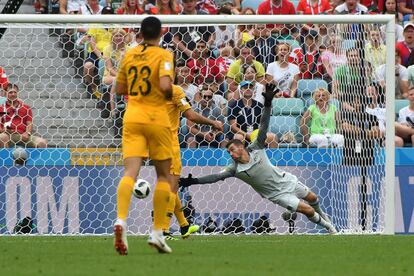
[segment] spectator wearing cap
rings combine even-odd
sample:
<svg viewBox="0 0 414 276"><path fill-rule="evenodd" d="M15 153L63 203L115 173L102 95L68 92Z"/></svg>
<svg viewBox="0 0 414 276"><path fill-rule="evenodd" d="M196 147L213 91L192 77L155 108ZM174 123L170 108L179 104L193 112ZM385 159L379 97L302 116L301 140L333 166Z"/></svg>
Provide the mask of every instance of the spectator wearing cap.
<svg viewBox="0 0 414 276"><path fill-rule="evenodd" d="M247 83L243 83L243 85L240 89L241 98L237 100L230 101L229 105L229 109L228 122L230 126L231 133L227 134L229 139L237 139L242 141L251 142L251 135L253 131L259 128L259 124L261 116L263 109L263 105L259 102L254 99L254 91L253 86ZM278 146L277 140L277 136L273 133L267 133L266 143L269 147L274 148Z"/></svg>
<svg viewBox="0 0 414 276"><path fill-rule="evenodd" d="M253 76L257 73L254 71L254 67L248 67L245 72L244 77L245 75L245 80L241 82L238 89L238 93L241 94L240 90L247 89L252 89L254 94L253 98L257 101L262 104L264 104L264 98L262 94L264 91L264 85L255 81L255 77Z"/></svg>
<svg viewBox="0 0 414 276"><path fill-rule="evenodd" d="M258 6L257 13L259 15L292 15L296 14L295 7L290 1L286 0L265 0ZM267 24L267 28L271 31L272 35L282 38L284 37L287 38L293 33L297 32L296 28L292 25L288 24Z"/></svg>
<svg viewBox="0 0 414 276"><path fill-rule="evenodd" d="M403 37L404 35L404 41L396 43L396 47L399 51L399 52L401 59L401 64L406 67L410 67L409 66L414 64L414 23L410 22L404 26Z"/></svg>
<svg viewBox="0 0 414 276"><path fill-rule="evenodd" d="M409 89L409 72L406 67L405 67L400 64L401 60L398 47L395 51L395 78L396 82L395 87L395 98L400 99L407 98L407 94ZM384 64L380 65L376 70L376 76L377 80L381 86L385 89L386 83L386 65L384 60Z"/></svg>
<svg viewBox="0 0 414 276"><path fill-rule="evenodd" d="M44 139L32 134L33 130L33 120L32 109L21 100L18 97L19 87L15 84L9 83L5 88L7 100L4 106L0 106L0 113L4 114L0 120L0 148L10 147L10 142L14 144L23 144L27 147L44 148L47 146L47 141Z"/></svg>
<svg viewBox="0 0 414 276"><path fill-rule="evenodd" d="M403 147L405 142L410 142L414 148L414 87L410 87L407 98L409 102L408 106L402 108L399 112L398 120L395 124L395 135L396 133L395 142L395 146L399 147Z"/></svg>
<svg viewBox="0 0 414 276"><path fill-rule="evenodd" d="M251 48L245 45L240 48L240 55L238 59L230 65L229 69L227 73L228 92L226 96L227 100L238 99L238 95L234 93L237 89L238 85L243 79L243 67L254 66L257 73L256 76L256 81L260 82L264 79L265 71L264 66L259 62L255 60Z"/></svg>
<svg viewBox="0 0 414 276"><path fill-rule="evenodd" d="M365 49L365 57L371 64L374 68L375 69L377 69L380 65L385 64L386 60L386 47L382 41L381 35L379 29L371 29L369 32L369 42L366 44Z"/></svg>
<svg viewBox="0 0 414 276"><path fill-rule="evenodd" d="M198 125L188 120L187 121L187 125L191 134L187 139L187 143L189 148L196 148L202 146L217 148L221 147L220 148L224 147L227 141L226 141L223 133L213 130L211 126L203 125ZM205 117L217 121L221 121L224 125L225 119L220 108L214 99L214 96L216 96L209 86L204 86L200 92L201 96L201 100L199 101L194 109L194 111L200 114Z"/></svg>
<svg viewBox="0 0 414 276"><path fill-rule="evenodd" d="M322 74L319 69L320 69L321 60L319 48L320 41L320 37L317 31L311 29L306 36L301 48L294 49L289 59L300 68L300 79L306 79L321 78Z"/></svg>
<svg viewBox="0 0 414 276"><path fill-rule="evenodd" d="M276 61L272 63L270 63L266 71L266 82L273 82L277 84L280 91L274 97L295 97L297 88L297 82L300 76L300 72L299 67L295 64L289 62L289 57L291 50L291 46L287 43L280 43L275 47Z"/></svg>

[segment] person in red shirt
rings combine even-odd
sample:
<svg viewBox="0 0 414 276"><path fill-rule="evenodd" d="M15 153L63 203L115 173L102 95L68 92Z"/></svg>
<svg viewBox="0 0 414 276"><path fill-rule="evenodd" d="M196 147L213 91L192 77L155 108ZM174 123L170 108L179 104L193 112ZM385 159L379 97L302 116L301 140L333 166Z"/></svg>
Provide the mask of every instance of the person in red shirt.
<svg viewBox="0 0 414 276"><path fill-rule="evenodd" d="M10 142L17 144L23 144L27 147L43 148L47 147L47 142L45 139L32 135L33 127L33 120L32 109L18 98L18 93L19 89L17 85L9 83L5 88L7 99L6 104L0 107L0 148L9 147Z"/></svg>
<svg viewBox="0 0 414 276"><path fill-rule="evenodd" d="M0 92L2 92L1 89L4 89L8 84L8 80L7 75L5 71L1 66L0 68ZM2 96L2 93L0 93L0 96Z"/></svg>
<svg viewBox="0 0 414 276"><path fill-rule="evenodd" d="M257 14L262 15L283 15L296 14L295 8L293 4L287 0L266 0L259 5L257 10ZM292 32L296 32L294 25L274 24L267 24L267 28L271 30L272 35L283 36L289 36Z"/></svg>
<svg viewBox="0 0 414 276"><path fill-rule="evenodd" d="M204 83L205 78L215 78L216 83L220 84L223 82L224 76L220 69L224 70L224 67L219 65L215 59L208 57L208 51L206 41L200 40L196 43L196 47L193 51L192 56L193 58L188 61L187 65L190 69L191 75L194 79L196 84L200 85Z"/></svg>
<svg viewBox="0 0 414 276"><path fill-rule="evenodd" d="M332 8L329 2L329 0L301 0L298 5L297 8L297 14L314 15L323 14L329 12ZM318 26L313 24L302 24L302 28L301 31L302 35L305 35L311 30L319 31Z"/></svg>

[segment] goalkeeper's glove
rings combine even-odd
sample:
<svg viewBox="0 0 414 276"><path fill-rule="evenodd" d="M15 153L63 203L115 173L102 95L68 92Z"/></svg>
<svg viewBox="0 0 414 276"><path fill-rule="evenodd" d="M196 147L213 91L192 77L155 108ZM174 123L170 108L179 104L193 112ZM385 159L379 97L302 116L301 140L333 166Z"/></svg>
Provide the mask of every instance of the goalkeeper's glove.
<svg viewBox="0 0 414 276"><path fill-rule="evenodd" d="M266 85L266 89L264 93L262 93L263 96L265 100L264 101L264 105L265 107L269 107L272 105L272 101L275 95L278 91L280 89L277 89L275 84L273 83L269 83L267 84Z"/></svg>
<svg viewBox="0 0 414 276"><path fill-rule="evenodd" d="M192 185L193 184L197 184L199 183L197 178L193 178L192 175L193 174L189 174L187 178L180 178L179 182L179 186L182 187L187 187Z"/></svg>

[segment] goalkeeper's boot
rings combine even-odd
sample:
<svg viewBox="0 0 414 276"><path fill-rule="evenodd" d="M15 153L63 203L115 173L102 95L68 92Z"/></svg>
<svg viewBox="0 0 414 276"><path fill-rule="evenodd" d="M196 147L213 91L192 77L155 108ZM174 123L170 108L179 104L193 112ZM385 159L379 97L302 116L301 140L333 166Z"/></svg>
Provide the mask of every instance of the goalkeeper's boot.
<svg viewBox="0 0 414 276"><path fill-rule="evenodd" d="M163 232L163 237L164 235L165 240L170 241L172 241L179 240L170 234L172 233L167 232Z"/></svg>
<svg viewBox="0 0 414 276"><path fill-rule="evenodd" d="M187 226L180 227L180 230L182 238L184 239L188 238L191 234L196 232L199 231L200 227L197 225L185 225Z"/></svg>
<svg viewBox="0 0 414 276"><path fill-rule="evenodd" d="M335 227L335 225L334 227L331 223L330 225L331 226L327 228L329 234L334 235L338 234L338 232Z"/></svg>
<svg viewBox="0 0 414 276"><path fill-rule="evenodd" d="M115 224L114 227L114 237L115 235L114 244L115 250L121 255L127 255L128 253L128 245L126 233L126 223L118 220Z"/></svg>
<svg viewBox="0 0 414 276"><path fill-rule="evenodd" d="M332 223L328 215L327 214L322 212L320 215L325 221L332 225Z"/></svg>
<svg viewBox="0 0 414 276"><path fill-rule="evenodd" d="M153 230L150 235L147 242L148 242L149 245L157 249L159 253L170 253L173 251L172 250L167 244L163 235L162 231L159 231Z"/></svg>

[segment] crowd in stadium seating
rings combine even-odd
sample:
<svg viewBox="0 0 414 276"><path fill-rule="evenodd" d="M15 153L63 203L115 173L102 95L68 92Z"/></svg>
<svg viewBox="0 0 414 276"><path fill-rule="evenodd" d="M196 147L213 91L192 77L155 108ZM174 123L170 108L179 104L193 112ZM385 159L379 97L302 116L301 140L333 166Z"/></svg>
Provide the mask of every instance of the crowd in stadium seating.
<svg viewBox="0 0 414 276"><path fill-rule="evenodd" d="M194 108L206 116L226 121L226 133L215 133L209 129L183 120L180 135L183 148L203 146L223 147L228 139L235 137L250 141L250 135L259 122L263 100L261 93L266 82L273 81L278 83L280 90L274 101L274 105L285 105L279 114L274 111L268 138L268 147L276 147L278 141L290 145L294 144L314 146L344 146L343 137L365 128L369 137L380 138L384 136L385 70L385 27L354 24L333 26L321 24L284 25L280 24L258 24L233 26L183 26L164 29L163 47L174 50L176 62L177 84L181 86ZM395 14L396 26L396 98L401 100L400 105L407 106L414 86L414 28L411 0L302 0L298 1L280 0L146 0L142 1L134 0L111 1L107 0L60 0L58 12L62 14L225 14L239 14L243 15L260 14ZM127 99L115 97L111 88L116 74L117 66L124 52L140 42L139 29L111 29L95 27L88 29L83 28L65 31L79 48L86 51L83 67L83 76L89 95L107 102L102 106L110 111L105 115L114 118L123 114L118 108L126 103ZM366 128L353 125L355 110L369 114L370 126ZM397 126L396 135L404 138L402 143L396 136L396 146L414 142L414 135L401 134ZM56 13L56 2L50 2L49 11L53 6ZM47 5L42 1L39 6L44 11ZM409 122L398 120L410 128ZM328 128L326 120L330 121Z"/></svg>

